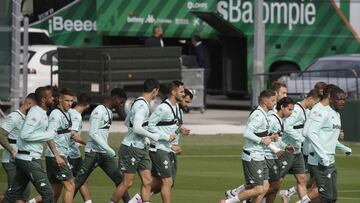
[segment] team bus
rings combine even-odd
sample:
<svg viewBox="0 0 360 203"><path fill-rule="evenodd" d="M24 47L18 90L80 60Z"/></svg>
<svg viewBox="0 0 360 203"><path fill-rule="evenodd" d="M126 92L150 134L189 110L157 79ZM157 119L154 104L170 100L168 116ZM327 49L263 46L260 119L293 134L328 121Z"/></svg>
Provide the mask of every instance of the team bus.
<svg viewBox="0 0 360 203"><path fill-rule="evenodd" d="M254 14L254 0L179 0L175 1L165 0L112 0L81 0L45 21L32 25L38 28L47 29L52 39L56 44L70 46L115 45L143 44L146 37L152 36L152 28L156 25L161 25L164 30L164 40L165 46L183 46L183 54L189 54L191 43L180 43L181 39L189 41L192 35L199 35L208 48L210 57L210 77L208 83L209 92L225 94L231 96L248 95L251 90L251 81L253 76ZM264 0L263 7L263 21L265 25L265 52L264 73L270 73L301 70L307 66L316 58L324 56L340 54L360 53L360 4L353 1L315 0ZM277 76L269 79L275 80Z"/></svg>

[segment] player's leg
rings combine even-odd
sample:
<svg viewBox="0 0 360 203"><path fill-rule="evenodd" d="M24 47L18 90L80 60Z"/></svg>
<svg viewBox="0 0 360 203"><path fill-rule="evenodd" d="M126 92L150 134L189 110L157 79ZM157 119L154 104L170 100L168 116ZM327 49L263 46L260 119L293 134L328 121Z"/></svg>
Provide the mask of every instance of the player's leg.
<svg viewBox="0 0 360 203"><path fill-rule="evenodd" d="M118 166L118 164L114 157L110 157L104 154L102 154L101 157L101 161L99 162L99 166L107 175L114 183L116 187L119 186L122 181L122 175L121 171ZM130 200L130 197L127 191L122 195L122 198L125 203L126 202Z"/></svg>
<svg viewBox="0 0 360 203"><path fill-rule="evenodd" d="M39 194L41 195L43 203L53 203L54 201L54 193L51 186L49 179L48 181L47 173L42 165L42 163L40 159L38 160L33 160L30 162L28 162L28 164L30 180L33 184Z"/></svg>
<svg viewBox="0 0 360 203"><path fill-rule="evenodd" d="M71 167L70 167L72 171L74 177L76 177L79 170L82 162L82 158L81 157L72 159L73 158L68 157L68 160ZM83 200L84 200L85 203L92 203L90 193L88 186L88 184L87 179L82 186L81 186L79 190ZM74 182L75 184L75 179Z"/></svg>
<svg viewBox="0 0 360 203"><path fill-rule="evenodd" d="M84 160L83 160L75 178L75 188L74 197L80 188L85 182L89 176L96 167L97 161L97 153L95 152L87 152L86 151Z"/></svg>

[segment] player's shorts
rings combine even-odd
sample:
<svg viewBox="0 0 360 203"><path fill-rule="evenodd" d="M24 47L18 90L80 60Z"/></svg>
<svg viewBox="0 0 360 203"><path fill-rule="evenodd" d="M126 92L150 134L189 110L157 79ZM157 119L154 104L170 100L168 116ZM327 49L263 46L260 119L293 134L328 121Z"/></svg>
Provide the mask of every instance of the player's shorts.
<svg viewBox="0 0 360 203"><path fill-rule="evenodd" d="M269 182L272 182L280 180L281 176L280 177L279 163L278 159L265 159L266 163L269 173Z"/></svg>
<svg viewBox="0 0 360 203"><path fill-rule="evenodd" d="M255 160L248 161L242 160L244 174L246 182L246 184L253 186L260 186L264 184L264 180L268 180L269 178L269 173L265 160L263 161L253 161Z"/></svg>
<svg viewBox="0 0 360 203"><path fill-rule="evenodd" d="M305 173L308 173L309 172L308 161L308 155L303 154L304 161L305 167Z"/></svg>
<svg viewBox="0 0 360 203"><path fill-rule="evenodd" d="M68 157L68 161L70 165L70 168L72 171L73 176L76 177L81 165L82 161L83 161L82 157L76 158L72 158Z"/></svg>
<svg viewBox="0 0 360 203"><path fill-rule="evenodd" d="M60 183L67 180L71 179L73 177L68 160L64 157L62 155L63 160L65 161L65 165L63 166L59 166L56 161L55 157L45 157L46 165L46 169L48 178L50 183Z"/></svg>
<svg viewBox="0 0 360 203"><path fill-rule="evenodd" d="M285 151L285 154L279 158L280 173L281 177L283 177L288 174L305 174L305 164L303 156L303 153L293 154L287 151Z"/></svg>
<svg viewBox="0 0 360 203"><path fill-rule="evenodd" d="M174 170L173 167L170 154L172 153L161 150L158 149L157 151L150 151L150 156L152 163L152 168L151 172L153 177L167 178L172 177L173 177Z"/></svg>
<svg viewBox="0 0 360 203"><path fill-rule="evenodd" d="M120 149L119 150L119 154L120 158L119 159L120 167L123 172L132 173L134 173L146 170L151 170L151 164L149 154L147 149L142 149L131 146L121 145Z"/></svg>
<svg viewBox="0 0 360 203"><path fill-rule="evenodd" d="M318 189L320 196L321 202L331 202L335 200L337 200L337 171L335 165L336 164L333 164L329 166L323 166L319 164L317 167L314 167L314 171L315 179Z"/></svg>
<svg viewBox="0 0 360 203"><path fill-rule="evenodd" d="M175 153L171 152L170 155L170 159L172 166L172 173L173 185L174 185L177 173L177 155Z"/></svg>

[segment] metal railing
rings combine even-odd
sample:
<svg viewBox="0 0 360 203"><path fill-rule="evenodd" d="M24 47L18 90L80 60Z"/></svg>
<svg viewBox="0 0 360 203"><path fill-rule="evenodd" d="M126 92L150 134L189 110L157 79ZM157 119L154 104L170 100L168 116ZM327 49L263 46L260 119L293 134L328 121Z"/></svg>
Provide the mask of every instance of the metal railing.
<svg viewBox="0 0 360 203"><path fill-rule="evenodd" d="M281 81L287 84L288 90L289 95L299 96L303 96L307 94L311 89L313 89L316 83L321 81L327 84L333 84L338 86L344 90L347 94L349 98L354 98L359 99L359 88L359 76L355 69L332 69L330 70L323 70L297 71L276 72L268 73L264 73L253 75L258 77L260 76L264 77L264 81L267 81L268 87L270 87L271 79L278 78L277 80Z"/></svg>

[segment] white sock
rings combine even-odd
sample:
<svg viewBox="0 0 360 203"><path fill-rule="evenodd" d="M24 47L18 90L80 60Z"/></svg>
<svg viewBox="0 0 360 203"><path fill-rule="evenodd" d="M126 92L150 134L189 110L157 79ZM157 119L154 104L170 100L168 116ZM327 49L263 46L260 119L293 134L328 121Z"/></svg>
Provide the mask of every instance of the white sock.
<svg viewBox="0 0 360 203"><path fill-rule="evenodd" d="M301 200L301 203L307 203L311 202L311 199L307 196L309 195L305 195Z"/></svg>
<svg viewBox="0 0 360 203"><path fill-rule="evenodd" d="M234 192L232 193L237 194L246 190L245 185L243 184L241 185L237 188L232 191Z"/></svg>
<svg viewBox="0 0 360 203"><path fill-rule="evenodd" d="M110 198L110 203L118 203L116 202L115 202L111 199Z"/></svg>
<svg viewBox="0 0 360 203"><path fill-rule="evenodd" d="M263 198L261 201L261 203L266 203L266 198Z"/></svg>
<svg viewBox="0 0 360 203"><path fill-rule="evenodd" d="M90 200L87 200L83 203L92 203L92 202L91 198Z"/></svg>
<svg viewBox="0 0 360 203"><path fill-rule="evenodd" d="M142 198L141 197L139 193L137 193L127 202L130 203L138 203L138 200Z"/></svg>
<svg viewBox="0 0 360 203"><path fill-rule="evenodd" d="M296 187L294 186L288 189L288 193L287 196L290 197L295 194L297 193Z"/></svg>
<svg viewBox="0 0 360 203"><path fill-rule="evenodd" d="M228 203L238 203L240 201L237 195L236 196L226 200L225 202Z"/></svg>
<svg viewBox="0 0 360 203"><path fill-rule="evenodd" d="M35 198L31 199L26 203L36 203L36 202Z"/></svg>

